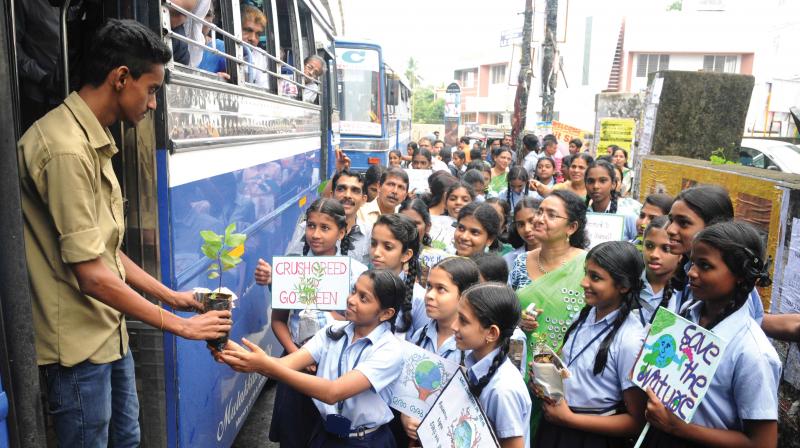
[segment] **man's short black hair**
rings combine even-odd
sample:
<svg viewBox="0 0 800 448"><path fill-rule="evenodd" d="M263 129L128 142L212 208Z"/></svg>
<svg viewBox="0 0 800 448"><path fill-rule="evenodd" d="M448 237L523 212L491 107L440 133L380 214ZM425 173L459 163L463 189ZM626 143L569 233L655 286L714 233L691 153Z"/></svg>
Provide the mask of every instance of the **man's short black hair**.
<svg viewBox="0 0 800 448"><path fill-rule="evenodd" d="M364 178L361 174L352 172L346 169L338 172L333 176L331 181L332 191L335 191L337 185L341 177L351 177L356 178L361 186L363 195L366 195L366 187Z"/></svg>
<svg viewBox="0 0 800 448"><path fill-rule="evenodd" d="M474 160L482 159L481 149L472 148L470 151L470 157L473 161Z"/></svg>
<svg viewBox="0 0 800 448"><path fill-rule="evenodd" d="M133 79L137 79L145 73L150 71L153 65L168 63L172 56L171 50L157 35L140 23L130 20L109 19L96 33L87 52L82 74L82 82L96 87L101 85L105 80L109 72L120 66L127 66Z"/></svg>
<svg viewBox="0 0 800 448"><path fill-rule="evenodd" d="M395 177L401 180L408 186L409 182L409 177L405 170L395 167L391 167L382 173L380 180L380 185L383 185L389 177Z"/></svg>
<svg viewBox="0 0 800 448"><path fill-rule="evenodd" d="M459 138L459 143L467 144L467 146L470 142L470 138L466 136L463 136Z"/></svg>

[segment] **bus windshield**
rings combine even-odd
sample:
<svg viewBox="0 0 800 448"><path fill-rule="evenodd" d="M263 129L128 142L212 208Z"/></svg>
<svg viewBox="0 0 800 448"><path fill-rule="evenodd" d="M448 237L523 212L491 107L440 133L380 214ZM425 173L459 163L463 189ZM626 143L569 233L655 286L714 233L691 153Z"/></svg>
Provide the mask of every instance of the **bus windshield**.
<svg viewBox="0 0 800 448"><path fill-rule="evenodd" d="M351 134L375 136L382 136L382 124L381 97L380 60L378 51L370 49L342 49L337 51L337 67L339 87L340 107L340 129L342 134Z"/></svg>

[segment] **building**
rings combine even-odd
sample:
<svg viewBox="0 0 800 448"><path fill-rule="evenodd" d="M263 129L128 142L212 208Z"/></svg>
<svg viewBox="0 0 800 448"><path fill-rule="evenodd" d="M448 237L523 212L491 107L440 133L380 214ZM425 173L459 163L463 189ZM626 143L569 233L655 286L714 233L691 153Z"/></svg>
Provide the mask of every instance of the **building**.
<svg viewBox="0 0 800 448"><path fill-rule="evenodd" d="M498 125L503 127L510 126L510 117L513 112L513 105L516 86L510 83L511 78L516 80L516 76L511 76L512 47L504 47L495 52L477 57L471 62L466 62L460 67L454 70L453 78L461 86L461 123L477 123L483 125Z"/></svg>

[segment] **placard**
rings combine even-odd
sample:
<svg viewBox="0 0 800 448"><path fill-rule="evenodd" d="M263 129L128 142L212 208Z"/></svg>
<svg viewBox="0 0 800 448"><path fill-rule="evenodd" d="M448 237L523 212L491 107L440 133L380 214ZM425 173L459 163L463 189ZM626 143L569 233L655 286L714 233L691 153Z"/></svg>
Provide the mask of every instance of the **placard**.
<svg viewBox="0 0 800 448"><path fill-rule="evenodd" d="M418 427L417 434L422 446L426 448L447 448L456 447L483 448L500 447L490 423L476 398L471 394L466 377L461 369L457 369L455 374L441 393L428 413Z"/></svg>
<svg viewBox="0 0 800 448"><path fill-rule="evenodd" d="M598 213L586 212L587 220L586 231L590 244L589 249L601 243L611 241L623 241L625 216L618 214Z"/></svg>
<svg viewBox="0 0 800 448"><path fill-rule="evenodd" d="M409 178L408 192L415 192L418 194L429 191L428 179L432 173L432 170L406 169L405 170Z"/></svg>
<svg viewBox="0 0 800 448"><path fill-rule="evenodd" d="M599 141L596 147L597 155L606 155L608 146L612 145L616 145L624 149L630 154L636 126L636 121L632 118L602 118L600 121L600 132Z"/></svg>
<svg viewBox="0 0 800 448"><path fill-rule="evenodd" d="M431 247L444 251L451 254L455 254L454 238L455 234L455 219L448 216L438 215L440 216L431 216L431 228L429 232L432 242Z"/></svg>
<svg viewBox="0 0 800 448"><path fill-rule="evenodd" d="M713 333L687 320L663 307L659 307L632 372L632 381L642 389L650 388L668 409L685 422L689 423L710 386L714 375L724 352L726 342Z"/></svg>
<svg viewBox="0 0 800 448"><path fill-rule="evenodd" d="M272 283L271 288L273 309L304 309L308 308L320 310L342 310L346 308L346 301L352 287L351 280L351 258L346 256L315 257L289 256L287 257L274 257L272 267Z"/></svg>
<svg viewBox="0 0 800 448"><path fill-rule="evenodd" d="M459 368L457 364L407 341L401 341L404 361L400 377L388 387L392 398L391 407L409 416L422 420L446 385Z"/></svg>

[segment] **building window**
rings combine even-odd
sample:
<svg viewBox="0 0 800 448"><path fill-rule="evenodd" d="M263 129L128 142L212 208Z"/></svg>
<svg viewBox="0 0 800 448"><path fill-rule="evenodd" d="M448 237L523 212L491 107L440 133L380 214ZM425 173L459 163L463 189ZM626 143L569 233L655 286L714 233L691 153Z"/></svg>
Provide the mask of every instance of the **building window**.
<svg viewBox="0 0 800 448"><path fill-rule="evenodd" d="M738 73L737 67L738 57L734 55L705 55L703 61L703 70L708 72L729 73Z"/></svg>
<svg viewBox="0 0 800 448"><path fill-rule="evenodd" d="M463 79L463 83L464 87L469 88L470 88L474 87L475 77L475 72L471 70L463 72L464 77Z"/></svg>
<svg viewBox="0 0 800 448"><path fill-rule="evenodd" d="M506 76L506 65L505 64L501 65L495 65L491 67L491 84L504 84Z"/></svg>
<svg viewBox="0 0 800 448"><path fill-rule="evenodd" d="M668 70L669 66L669 55L663 54L639 54L637 58L636 77L645 77L651 73L663 70Z"/></svg>

